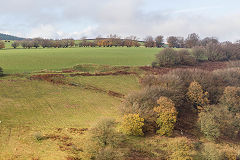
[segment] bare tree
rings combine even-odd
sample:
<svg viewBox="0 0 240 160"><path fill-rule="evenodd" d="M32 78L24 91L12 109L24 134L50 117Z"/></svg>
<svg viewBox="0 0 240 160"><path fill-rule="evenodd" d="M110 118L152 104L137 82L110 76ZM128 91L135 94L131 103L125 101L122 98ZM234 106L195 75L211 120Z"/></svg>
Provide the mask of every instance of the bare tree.
<svg viewBox="0 0 240 160"><path fill-rule="evenodd" d="M178 46L178 38L174 36L171 36L167 38L167 42L169 47L172 48L177 48Z"/></svg>
<svg viewBox="0 0 240 160"><path fill-rule="evenodd" d="M0 41L0 49L6 48L5 47L5 45L3 41Z"/></svg>
<svg viewBox="0 0 240 160"><path fill-rule="evenodd" d="M12 47L16 49L20 44L18 41L14 41L11 45Z"/></svg>
<svg viewBox="0 0 240 160"><path fill-rule="evenodd" d="M210 43L217 44L219 43L218 39L214 37L208 37L204 38L202 41L201 39L201 44L202 46L206 46Z"/></svg>
<svg viewBox="0 0 240 160"><path fill-rule="evenodd" d="M192 48L196 46L199 46L200 44L200 39L198 35L199 34L193 33L191 34L189 34L185 42L185 44L187 48Z"/></svg>
<svg viewBox="0 0 240 160"><path fill-rule="evenodd" d="M150 47L148 48L155 47L155 43L153 37L151 36L147 36L145 39L145 47Z"/></svg>
<svg viewBox="0 0 240 160"><path fill-rule="evenodd" d="M161 48L162 47L164 43L163 44L164 38L164 37L160 35L155 38L156 46L156 47Z"/></svg>

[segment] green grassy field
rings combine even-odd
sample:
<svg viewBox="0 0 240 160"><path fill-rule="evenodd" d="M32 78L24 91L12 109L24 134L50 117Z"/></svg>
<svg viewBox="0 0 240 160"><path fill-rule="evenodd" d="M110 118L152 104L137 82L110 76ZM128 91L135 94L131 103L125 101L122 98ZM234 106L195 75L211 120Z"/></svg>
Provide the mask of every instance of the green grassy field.
<svg viewBox="0 0 240 160"><path fill-rule="evenodd" d="M107 69L108 72L112 70L111 65L131 66L140 65L150 65L159 49L133 48L69 48L65 49L62 48L58 49L8 49L0 50L0 66L4 68L4 73L10 74L15 73L29 73L31 74L10 75L0 78L0 147L0 159L31 159L36 157L42 159L65 159L70 153L60 150L60 142L53 142L51 141L37 142L35 134L46 134L63 135L69 137L74 140L74 145L82 146L81 136L69 132L69 128L88 128L102 118L110 117L118 119L120 116L118 108L122 99L106 94L110 91L125 95L140 88L137 75L130 75L87 77L89 76L66 77L67 82L80 84L80 86L72 86L57 84L53 84L45 81L29 80L29 76L35 71L39 71L44 69L51 70L61 70L65 68L71 68L78 64L97 64L93 66L83 66L84 72L98 72ZM99 66L99 64L110 65L109 67ZM95 89L88 89L88 85L94 88ZM58 130L59 127L63 132L59 133Z"/></svg>
<svg viewBox="0 0 240 160"><path fill-rule="evenodd" d="M20 73L38 71L45 69L50 70L60 70L64 68L68 68L78 64L85 64L89 63L94 64L119 65L126 66L124 65L132 66L147 65L151 65L151 62L154 60L155 56L161 49L155 48L64 48L56 49L50 48L52 49L12 49L0 50L0 65L4 70L5 73Z"/></svg>
<svg viewBox="0 0 240 160"><path fill-rule="evenodd" d="M122 115L119 109L123 100L124 99L109 93L116 93L123 96L141 89L138 78L148 73L137 66L150 65L156 55L162 49L152 48L62 48L58 49L8 49L0 50L0 65L8 75L0 77L0 160L74 160L68 157L83 157L82 146L86 143L85 138L87 131L82 133L75 132L83 128L90 128L101 119L106 118L113 118L119 121ZM149 137L129 137L126 144L136 148L143 153L138 156L140 157L149 151L152 154L167 159L175 149L173 144L178 143L175 141L182 138L180 134L175 137L170 138L157 136ZM50 70L59 71L63 69L72 68L77 64L81 64L74 68L71 73L56 73L62 75L60 79L62 83L54 83L44 80L34 80L29 77L33 75L56 74L49 72ZM84 72L90 72L92 76L71 76L71 74L79 74ZM117 71L127 71L132 74L111 75ZM37 140L38 137L43 137L50 134L53 138L42 140ZM94 76L94 73L111 73L108 75ZM228 147L228 143L223 142L218 148ZM239 150L239 144L230 143L231 146ZM35 73L44 69L46 72L39 73ZM201 142L208 143L204 138ZM117 66L130 66L128 67L115 67ZM191 141L196 142L192 138Z"/></svg>

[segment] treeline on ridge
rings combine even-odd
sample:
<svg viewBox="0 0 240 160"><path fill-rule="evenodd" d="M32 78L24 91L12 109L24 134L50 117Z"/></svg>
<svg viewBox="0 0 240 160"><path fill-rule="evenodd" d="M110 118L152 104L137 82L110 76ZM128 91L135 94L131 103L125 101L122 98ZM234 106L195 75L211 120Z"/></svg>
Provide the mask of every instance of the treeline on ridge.
<svg viewBox="0 0 240 160"><path fill-rule="evenodd" d="M112 46L119 47L125 47L123 46L130 47L135 47L144 46L150 48L156 47L160 48L162 47L167 48L165 47L174 48L192 48L198 46L206 47L210 44L218 45L221 44L229 44L227 45L236 44L228 41L224 42L219 42L217 38L213 37L207 37L203 39L199 39L201 38L195 33L191 33L193 34L189 34L187 38L174 36L170 36L166 38L166 44L165 41L164 36L159 35L155 37L155 38L151 36L147 36L143 41L139 41L139 39L135 36L130 36L123 39L119 36L115 35L110 35L106 38L98 37L97 38L92 40L87 40L84 36L81 40L77 41L76 41L72 39L66 39L56 40L39 38L31 39L26 39L19 41L15 41L12 45L13 48L16 48L20 46L20 45L24 48L36 48L40 47L47 48L45 47L64 48L76 46L83 47L114 47ZM4 48L4 47L0 45L1 46L0 48ZM239 44L239 41L235 42Z"/></svg>

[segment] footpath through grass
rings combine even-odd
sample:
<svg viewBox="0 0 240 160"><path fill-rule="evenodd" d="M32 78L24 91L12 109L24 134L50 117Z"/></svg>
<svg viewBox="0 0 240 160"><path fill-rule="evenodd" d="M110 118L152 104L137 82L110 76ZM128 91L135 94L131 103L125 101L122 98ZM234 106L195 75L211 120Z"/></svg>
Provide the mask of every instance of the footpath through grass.
<svg viewBox="0 0 240 160"><path fill-rule="evenodd" d="M78 64L98 64L109 65L130 66L134 66L151 65L152 61L154 60L155 56L161 49L157 48L138 48L114 47L112 48L65 48L35 49L8 49L0 50L0 66L4 69L4 73L10 74L15 73L20 73L38 71L46 69L49 70L62 70L60 69L71 67Z"/></svg>

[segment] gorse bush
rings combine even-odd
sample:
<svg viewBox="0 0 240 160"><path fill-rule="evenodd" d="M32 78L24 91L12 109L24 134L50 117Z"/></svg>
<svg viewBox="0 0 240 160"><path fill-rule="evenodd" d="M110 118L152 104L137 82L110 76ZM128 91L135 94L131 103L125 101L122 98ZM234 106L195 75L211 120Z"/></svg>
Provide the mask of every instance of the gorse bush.
<svg viewBox="0 0 240 160"><path fill-rule="evenodd" d="M144 124L144 119L139 116L139 114L129 114L124 116L122 121L121 124L121 128L122 132L128 135L141 136L145 135L144 134L142 130L142 128Z"/></svg>
<svg viewBox="0 0 240 160"><path fill-rule="evenodd" d="M171 136L177 119L177 112L174 105L173 101L166 97L160 97L158 101L157 102L159 106L154 108L154 111L157 112L158 116L156 122L159 128L159 130L157 130L157 133L161 135Z"/></svg>

